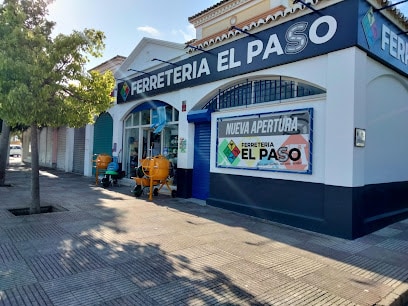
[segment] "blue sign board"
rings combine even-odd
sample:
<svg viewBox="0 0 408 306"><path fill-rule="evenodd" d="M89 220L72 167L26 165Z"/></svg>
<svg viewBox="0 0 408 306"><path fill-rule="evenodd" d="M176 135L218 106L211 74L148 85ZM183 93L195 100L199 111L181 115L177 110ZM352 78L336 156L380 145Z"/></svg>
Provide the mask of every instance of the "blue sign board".
<svg viewBox="0 0 408 306"><path fill-rule="evenodd" d="M376 11L364 0L360 1L359 12L358 42L358 46L363 49L369 54L378 60L398 71L407 77L408 73L408 35L398 28L385 17L381 11Z"/></svg>
<svg viewBox="0 0 408 306"><path fill-rule="evenodd" d="M344 1L321 10L317 13L312 11L306 15L257 33L249 35L243 34L241 39L201 53L175 63L178 66L170 65L125 81L118 84L118 104L163 93L203 84L259 70L297 61L357 45L357 33L356 28L357 20L356 15L351 12L358 12L358 1Z"/></svg>

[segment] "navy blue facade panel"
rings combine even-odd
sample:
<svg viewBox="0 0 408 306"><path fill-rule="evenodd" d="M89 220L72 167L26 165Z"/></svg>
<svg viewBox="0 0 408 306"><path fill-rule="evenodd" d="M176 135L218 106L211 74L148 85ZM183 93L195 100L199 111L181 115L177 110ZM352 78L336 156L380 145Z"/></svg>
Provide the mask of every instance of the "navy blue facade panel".
<svg viewBox="0 0 408 306"><path fill-rule="evenodd" d="M365 234L379 229L408 217L408 182L395 182L389 183L367 185L360 188L359 199L362 204L361 209L362 213L360 213L361 217L364 222L362 232Z"/></svg>
<svg viewBox="0 0 408 306"><path fill-rule="evenodd" d="M195 126L194 158L194 168L192 180L193 184L192 189L192 196L195 198L205 200L209 196L210 180L210 153L211 131L211 126L209 122L203 123L196 123Z"/></svg>
<svg viewBox="0 0 408 306"><path fill-rule="evenodd" d="M202 52L176 63L177 67L170 65L149 72L149 75L139 75L119 83L118 88L117 103L123 103L185 88L195 86L252 72L325 54L357 45L357 32L355 31L358 20L358 7L359 1L344 1L319 10L319 14L311 13L267 29L252 35L247 35L239 39L210 50Z"/></svg>
<svg viewBox="0 0 408 306"><path fill-rule="evenodd" d="M324 230L325 225L324 218L325 214L324 207L324 185L318 184L253 177L225 174L211 173L210 182L210 187L211 193L207 200L207 204L254 216L265 219L287 224L320 232Z"/></svg>
<svg viewBox="0 0 408 306"><path fill-rule="evenodd" d="M348 239L355 239L408 217L408 202L406 194L408 187L408 182L389 183L359 187L349 187L333 186L315 183L290 181L223 174L211 173L210 182L210 194L206 204L214 206L305 229Z"/></svg>
<svg viewBox="0 0 408 306"><path fill-rule="evenodd" d="M177 168L177 197L182 198L191 198L192 196L192 183L193 169L187 169Z"/></svg>

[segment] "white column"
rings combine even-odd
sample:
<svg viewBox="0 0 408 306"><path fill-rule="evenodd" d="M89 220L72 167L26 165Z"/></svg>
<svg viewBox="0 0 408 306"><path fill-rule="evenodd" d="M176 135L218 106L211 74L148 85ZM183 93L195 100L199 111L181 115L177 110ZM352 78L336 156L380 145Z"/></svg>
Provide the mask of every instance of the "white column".
<svg viewBox="0 0 408 306"><path fill-rule="evenodd" d="M66 142L65 161L65 165L64 167L66 172L72 172L73 168L73 164L74 144L74 136L75 132L74 128L67 128L66 131Z"/></svg>
<svg viewBox="0 0 408 306"><path fill-rule="evenodd" d="M179 130L178 141L179 139L178 148L178 159L177 164L178 168L189 169L193 169L194 155L194 124L187 121L187 116L188 112L187 111L183 112L179 112ZM182 152L181 143L183 140L185 145L186 145L185 152Z"/></svg>
<svg viewBox="0 0 408 306"><path fill-rule="evenodd" d="M85 135L85 146L84 167L84 175L89 177L92 176L92 169L93 147L94 129L94 125L88 125L86 126Z"/></svg>
<svg viewBox="0 0 408 306"><path fill-rule="evenodd" d="M363 151L354 147L354 128L358 125L363 125L364 120L365 82L364 72L365 66L365 54L356 48L351 48L328 54L327 81L326 124L325 139L325 184L337 186L352 187L361 182L363 165L357 164L364 164L364 159Z"/></svg>

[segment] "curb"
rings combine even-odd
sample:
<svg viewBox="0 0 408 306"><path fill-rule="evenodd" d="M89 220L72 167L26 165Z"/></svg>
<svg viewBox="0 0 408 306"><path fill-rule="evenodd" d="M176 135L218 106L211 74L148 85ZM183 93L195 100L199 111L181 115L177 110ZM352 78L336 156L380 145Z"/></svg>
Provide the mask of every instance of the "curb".
<svg viewBox="0 0 408 306"><path fill-rule="evenodd" d="M377 304L374 305L378 306L404 306L408 305L408 283L404 282L396 288L393 292L389 294Z"/></svg>

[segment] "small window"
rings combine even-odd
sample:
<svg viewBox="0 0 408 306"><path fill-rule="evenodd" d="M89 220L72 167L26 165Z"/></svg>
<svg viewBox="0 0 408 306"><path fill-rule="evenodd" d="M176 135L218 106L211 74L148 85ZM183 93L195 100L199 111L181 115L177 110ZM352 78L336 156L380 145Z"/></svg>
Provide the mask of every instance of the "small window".
<svg viewBox="0 0 408 306"><path fill-rule="evenodd" d="M172 107L166 107L166 122L170 122L173 121L172 114Z"/></svg>
<svg viewBox="0 0 408 306"><path fill-rule="evenodd" d="M148 110L142 110L141 113L141 124L144 125L150 124L151 120L150 122L150 109Z"/></svg>
<svg viewBox="0 0 408 306"><path fill-rule="evenodd" d="M126 120L125 123L125 127L131 127L133 125L132 122L132 117L134 116L130 115Z"/></svg>

